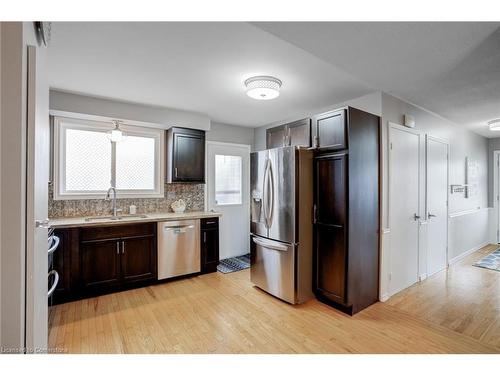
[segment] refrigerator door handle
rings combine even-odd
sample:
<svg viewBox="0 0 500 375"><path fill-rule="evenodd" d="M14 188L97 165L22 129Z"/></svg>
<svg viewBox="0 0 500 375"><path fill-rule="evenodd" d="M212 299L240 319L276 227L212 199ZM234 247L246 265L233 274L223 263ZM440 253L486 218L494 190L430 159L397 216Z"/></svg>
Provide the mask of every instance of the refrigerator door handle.
<svg viewBox="0 0 500 375"><path fill-rule="evenodd" d="M270 189L270 196L269 203L268 220L269 222L268 227L271 227L272 225L274 213L274 204L275 192L274 175L273 170L272 163L273 162L269 161L269 170L268 175L269 173Z"/></svg>
<svg viewBox="0 0 500 375"><path fill-rule="evenodd" d="M274 250L283 251L287 251L288 247L284 245L266 240L260 238L254 237L252 237L253 242L262 247Z"/></svg>
<svg viewBox="0 0 500 375"><path fill-rule="evenodd" d="M266 159L265 168L264 166L263 187L263 191L262 208L264 216L264 220L266 228L269 229L268 222L268 214L267 210L268 200L268 194L267 190L268 180L268 171L269 159Z"/></svg>

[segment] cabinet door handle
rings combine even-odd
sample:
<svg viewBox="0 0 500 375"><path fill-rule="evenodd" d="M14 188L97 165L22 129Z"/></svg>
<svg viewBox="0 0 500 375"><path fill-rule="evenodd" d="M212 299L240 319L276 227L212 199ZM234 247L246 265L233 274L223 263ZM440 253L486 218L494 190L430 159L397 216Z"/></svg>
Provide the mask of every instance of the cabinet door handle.
<svg viewBox="0 0 500 375"><path fill-rule="evenodd" d="M206 232L203 232L203 240L205 244L206 242Z"/></svg>
<svg viewBox="0 0 500 375"><path fill-rule="evenodd" d="M118 242L116 242L116 252L119 256L120 252L120 243Z"/></svg>
<svg viewBox="0 0 500 375"><path fill-rule="evenodd" d="M125 254L125 243L126 242L122 241L122 254Z"/></svg>
<svg viewBox="0 0 500 375"><path fill-rule="evenodd" d="M178 175L178 171L177 167L173 168L175 169L175 176L177 179Z"/></svg>

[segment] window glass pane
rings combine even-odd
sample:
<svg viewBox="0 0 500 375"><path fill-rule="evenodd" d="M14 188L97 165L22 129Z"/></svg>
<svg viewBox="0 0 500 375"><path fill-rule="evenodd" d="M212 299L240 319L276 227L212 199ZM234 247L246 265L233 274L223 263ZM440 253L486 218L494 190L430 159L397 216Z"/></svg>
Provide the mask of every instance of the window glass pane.
<svg viewBox="0 0 500 375"><path fill-rule="evenodd" d="M215 155L215 196L216 204L220 205L229 204L242 204L242 157L229 155Z"/></svg>
<svg viewBox="0 0 500 375"><path fill-rule="evenodd" d="M65 151L66 157L65 163L66 191L104 191L110 187L111 179L111 143L105 132L101 132L72 129L66 129Z"/></svg>
<svg viewBox="0 0 500 375"><path fill-rule="evenodd" d="M155 138L135 136L127 136L124 140L116 144L116 185L117 189L132 190L155 190Z"/></svg>

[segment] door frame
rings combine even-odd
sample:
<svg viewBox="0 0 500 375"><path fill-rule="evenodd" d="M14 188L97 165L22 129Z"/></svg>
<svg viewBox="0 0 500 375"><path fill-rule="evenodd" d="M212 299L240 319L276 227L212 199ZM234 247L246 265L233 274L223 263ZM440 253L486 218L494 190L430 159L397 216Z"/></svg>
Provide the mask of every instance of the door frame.
<svg viewBox="0 0 500 375"><path fill-rule="evenodd" d="M389 121L388 124L388 172L387 222L388 228L392 231L391 225L392 221L391 213L392 205L392 194L393 190L392 186L393 168L392 145L393 140L391 135L393 130L403 131L409 133L418 137L418 184L417 188L418 200L418 214L421 218L418 220L417 241L417 269L416 278L418 281L421 273L420 260L421 256L420 245L420 226L426 224L426 220L422 220L422 201L421 197L422 191L422 134L420 131ZM393 249L391 240L389 247L388 261L389 275L387 288L389 297L394 294L391 287L392 279L392 266L391 262Z"/></svg>
<svg viewBox="0 0 500 375"><path fill-rule="evenodd" d="M447 162L446 166L447 170L446 177L446 241L446 266L449 266L449 193L450 195L449 186L449 180L450 182L449 174L450 170L449 165L449 160L450 146L449 141L443 138L438 137L426 134L425 143L425 221L428 222L428 218L427 215L429 211L429 189L428 176L429 170L428 166L429 162L428 157L428 153L429 141L434 141L446 145L447 158ZM429 265L429 243L427 240L426 258L426 262L425 262L427 270L429 269L428 265ZM425 273L430 276L427 272Z"/></svg>
<svg viewBox="0 0 500 375"><path fill-rule="evenodd" d="M493 154L494 155L493 160L494 160L493 173L493 185L494 189L493 194L493 199L495 214L496 223L495 227L496 231L495 236L497 243L500 243L500 202L499 198L500 194L500 180L499 182L500 174L500 150L495 150Z"/></svg>

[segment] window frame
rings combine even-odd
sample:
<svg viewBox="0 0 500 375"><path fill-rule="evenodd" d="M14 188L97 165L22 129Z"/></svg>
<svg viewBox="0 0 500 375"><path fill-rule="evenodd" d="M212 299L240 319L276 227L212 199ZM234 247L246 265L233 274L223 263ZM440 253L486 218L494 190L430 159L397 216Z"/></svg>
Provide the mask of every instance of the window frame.
<svg viewBox="0 0 500 375"><path fill-rule="evenodd" d="M214 153L214 179L215 177L214 184L214 198L217 206L243 206L243 157L239 155L232 155L220 154ZM227 156L239 158L240 164L240 168L239 189L239 193L240 203L218 203L217 199L217 156L223 156L223 157Z"/></svg>
<svg viewBox="0 0 500 375"><path fill-rule="evenodd" d="M54 180L53 186L54 194L53 196L54 200L71 200L102 199L105 195L107 190L99 191L67 191L65 184L65 170L66 130L70 129L83 130L87 130L105 133L114 128L114 125L110 122L89 120L77 118L58 116L54 116L53 127L54 125L53 164ZM148 190L144 190L116 189L117 199L122 198L164 198L165 170L164 143L165 145L165 131L161 129L143 127L121 124L120 127L126 135L153 138L155 142L155 175L154 179L155 185L154 189ZM111 159L111 178L113 182L116 178L116 147L112 144Z"/></svg>

